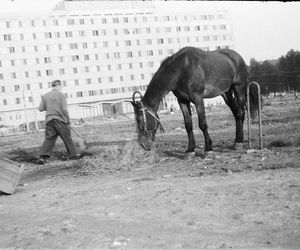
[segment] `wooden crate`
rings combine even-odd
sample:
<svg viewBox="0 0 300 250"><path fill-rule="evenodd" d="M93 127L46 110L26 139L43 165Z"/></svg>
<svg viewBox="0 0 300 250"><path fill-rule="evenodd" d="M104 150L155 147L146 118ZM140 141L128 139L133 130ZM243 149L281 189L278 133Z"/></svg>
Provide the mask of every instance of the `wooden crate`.
<svg viewBox="0 0 300 250"><path fill-rule="evenodd" d="M5 158L0 158L0 191L1 191L8 194L13 194L19 182L24 169L24 164L21 164Z"/></svg>

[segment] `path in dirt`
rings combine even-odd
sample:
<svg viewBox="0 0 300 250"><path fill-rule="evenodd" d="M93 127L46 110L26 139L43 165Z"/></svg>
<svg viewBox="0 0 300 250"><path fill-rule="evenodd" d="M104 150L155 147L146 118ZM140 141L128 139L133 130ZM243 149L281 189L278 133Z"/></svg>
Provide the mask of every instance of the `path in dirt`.
<svg viewBox="0 0 300 250"><path fill-rule="evenodd" d="M15 194L10 196L0 194L0 248L53 249L162 249L214 249L219 248L232 249L300 249L300 168L290 168L275 170L252 171L220 175L198 176L178 176L171 174L151 174L146 170L123 172L117 175L91 176L66 175L54 168L45 166L38 169L35 175L25 175ZM42 171L48 171L46 176Z"/></svg>

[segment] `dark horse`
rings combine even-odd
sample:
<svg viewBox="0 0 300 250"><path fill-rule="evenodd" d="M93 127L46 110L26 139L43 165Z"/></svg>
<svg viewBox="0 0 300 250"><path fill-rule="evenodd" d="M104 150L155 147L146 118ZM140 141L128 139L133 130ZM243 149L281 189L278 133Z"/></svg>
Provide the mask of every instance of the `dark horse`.
<svg viewBox="0 0 300 250"><path fill-rule="evenodd" d="M212 151L212 141L209 135L205 114L204 102L204 98L211 98L220 95L224 98L225 102L230 108L235 118L236 124L236 133L235 144L243 145L243 127L246 103L247 81L247 70L245 62L237 52L227 49L208 52L192 47L185 47L173 55L165 59L151 80L143 97L141 95L141 101L135 101L135 95L140 92L134 92L132 102L135 114L139 144L146 150L150 150L153 139L154 140L157 129L162 126L159 118L157 112L160 102L167 93L172 91L177 98L180 107L184 117L185 126L188 136L188 146L187 153L194 152L196 144L193 132L190 103L195 105L198 116L198 124L204 135L205 141L205 151ZM250 110L254 112L258 107L258 99L252 88L250 88L251 105L255 105Z"/></svg>

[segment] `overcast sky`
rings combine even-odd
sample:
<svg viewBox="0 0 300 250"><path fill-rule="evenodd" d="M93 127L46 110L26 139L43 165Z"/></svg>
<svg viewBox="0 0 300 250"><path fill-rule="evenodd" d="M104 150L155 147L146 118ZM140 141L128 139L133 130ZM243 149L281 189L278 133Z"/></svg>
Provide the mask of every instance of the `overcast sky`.
<svg viewBox="0 0 300 250"><path fill-rule="evenodd" d="M251 57L257 60L276 59L285 54L291 49L300 50L300 3L296 2L259 2L252 1L246 2L228 1L188 2L180 1L176 3L172 2L173 6L180 3L184 8L196 7L192 5L203 6L209 8L226 9L230 11L233 28L235 49L242 55L248 64ZM1 5L0 12L15 12L34 11L51 10L59 0L1 0Z"/></svg>

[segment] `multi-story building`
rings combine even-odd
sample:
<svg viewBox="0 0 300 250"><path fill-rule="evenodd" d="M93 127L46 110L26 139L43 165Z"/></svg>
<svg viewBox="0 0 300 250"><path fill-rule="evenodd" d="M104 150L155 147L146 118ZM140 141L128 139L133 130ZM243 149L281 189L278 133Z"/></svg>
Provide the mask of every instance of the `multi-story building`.
<svg viewBox="0 0 300 250"><path fill-rule="evenodd" d="M232 31L228 12L224 10L213 10L197 9L187 10L181 9L161 8L158 2L74 1L63 1L52 11L40 13L0 14L0 124L11 125L17 125L37 120L44 120L44 114L37 111L41 95L50 90L52 80L61 79L64 86L63 90L66 94L71 118L79 118L117 113L123 113L132 112L131 103L121 101L130 98L135 90L144 92L153 75L159 67L162 60L185 46L193 46L208 50L214 50L222 48L233 48ZM168 108L172 105L176 107L177 103L174 95L170 94L165 97L163 106ZM172 2L171 6L175 6L177 2Z"/></svg>

